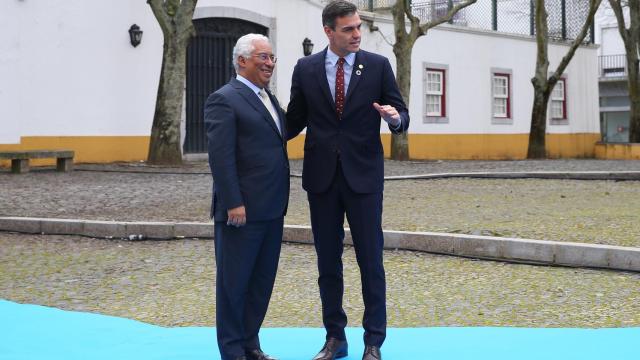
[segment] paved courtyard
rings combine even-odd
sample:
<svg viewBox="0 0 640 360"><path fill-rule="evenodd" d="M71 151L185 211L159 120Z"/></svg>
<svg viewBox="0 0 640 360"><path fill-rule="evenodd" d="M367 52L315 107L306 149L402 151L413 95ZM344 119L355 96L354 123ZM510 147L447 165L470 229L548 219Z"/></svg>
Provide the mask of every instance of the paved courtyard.
<svg viewBox="0 0 640 360"><path fill-rule="evenodd" d="M640 246L640 223L636 220L640 212L640 181L604 181L525 179L513 180L456 178L428 180L398 180L385 182L383 227L388 230L427 231L490 235L629 246ZM42 172L38 171L19 176L0 172L0 216L25 216L132 221L208 221L212 182L207 163L191 163L181 168L163 168L129 165L79 165L79 170L71 173ZM388 175L488 171L577 171L582 170L619 171L640 170L640 161L553 160L549 161L509 161L387 162L386 171ZM292 177L289 209L285 222L292 225L310 225L306 196L299 177ZM302 162L292 160L292 171L299 174Z"/></svg>
<svg viewBox="0 0 640 360"><path fill-rule="evenodd" d="M213 240L144 241L140 242L94 239L69 236L40 236L0 233L0 298L19 302L41 304L65 309L94 312L136 319L166 326L215 326L215 275ZM389 327L455 326L581 327L607 327L640 326L640 274L597 270L509 264L405 251L385 251L385 264L388 283L388 309ZM271 327L322 327L316 277L315 255L312 246L287 244L283 248L275 290L265 324ZM353 249L347 247L345 253L345 307L351 327L360 325L363 310L358 272Z"/></svg>
<svg viewBox="0 0 640 360"><path fill-rule="evenodd" d="M215 271L212 240L187 240L135 242L64 236L0 233L0 298L16 301L127 317L167 326L214 325L214 301ZM388 281L389 326L474 326L585 327L640 326L640 274L609 271L510 264L402 251L385 251L385 263ZM640 210L640 182L553 180L442 179L389 181L385 184L385 229L457 232L639 246L637 215ZM205 163L197 163L178 168L161 168L130 164L100 165L78 165L78 172L60 173L46 170L18 176L0 170L0 216L27 216L113 220L206 221L212 182ZM266 326L321 326L314 251L312 246L284 244L273 301L266 320ZM640 170L640 162L580 160L531 162L439 162L407 163L387 162L387 175L478 171L589 170L616 171ZM352 248L345 248L346 306L351 325L359 325L362 314L359 277ZM308 211L299 178L292 178L292 191L287 224L308 224ZM300 171L300 161L293 161L293 171Z"/></svg>

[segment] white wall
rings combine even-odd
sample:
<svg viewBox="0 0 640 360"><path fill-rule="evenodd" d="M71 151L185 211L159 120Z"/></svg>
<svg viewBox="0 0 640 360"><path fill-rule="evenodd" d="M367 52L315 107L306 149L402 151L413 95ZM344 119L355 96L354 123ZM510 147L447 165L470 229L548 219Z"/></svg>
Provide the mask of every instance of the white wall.
<svg viewBox="0 0 640 360"><path fill-rule="evenodd" d="M5 1L0 3L0 24L4 24L0 36L0 143L6 143L17 142L21 118L20 92L19 88L22 82L22 75L20 65L20 55L22 43L21 35L23 12L17 12L17 8L24 8L26 4L19 2L11 2Z"/></svg>
<svg viewBox="0 0 640 360"><path fill-rule="evenodd" d="M0 23L13 22L14 26L7 27L13 34L2 33L3 42L12 41L10 52L2 51L2 68L9 72L11 81L0 81L2 103L9 102L14 106L0 108L0 120L13 122L15 127L9 136L1 136L0 143L19 142L19 136L148 135L153 114L162 52L162 36L148 5L143 1L114 0L107 2L76 0L50 0L46 2L32 1L3 1ZM144 32L141 45L134 49L129 42L128 28L136 22Z"/></svg>
<svg viewBox="0 0 640 360"><path fill-rule="evenodd" d="M302 43L305 37L310 39L314 44L313 53L321 52L329 43L323 31L323 29L321 17L323 6L319 1L315 1L297 0L299 1L275 1L278 15L277 18L277 43L276 50L278 58L277 71L277 90L278 98L284 107L288 104L290 95L291 77L294 68L299 58L304 56L302 47Z"/></svg>
<svg viewBox="0 0 640 360"><path fill-rule="evenodd" d="M603 1L595 17L595 32L596 36L595 41L600 47L598 55L621 55L626 53L622 40L617 27L617 20L607 1ZM628 8L623 8L625 20L628 25L629 17L629 13Z"/></svg>
<svg viewBox="0 0 640 360"><path fill-rule="evenodd" d="M68 0L22 1L0 1L0 22L4 30L0 35L0 143L19 143L20 136L149 135L152 121L161 62L163 38L159 27L146 1L117 0L105 1ZM531 79L535 62L535 42L525 37L495 35L489 32L448 30L443 28L432 30L418 41L414 50L410 114L412 118L411 133L528 133L532 94ZM278 59L275 87L283 107L288 103L292 69L302 55L302 41L306 36L315 43L314 52L321 51L328 43L321 26L322 2L315 0L200 0L196 13L237 11L247 16L257 17L271 23ZM549 126L549 132L597 132L597 68L594 48L581 48L567 70L569 93L569 125ZM449 68L449 124L424 124L422 120L423 90L421 66L425 62L447 64ZM514 120L512 125L491 125L490 69L495 67L513 69L513 108ZM395 60L390 47L377 32L372 34L364 25L362 49L386 55L395 68ZM135 22L144 32L142 43L135 49L130 44L127 30ZM551 45L551 67L556 65L566 50L565 46ZM391 22L376 21L389 41L394 41Z"/></svg>
<svg viewBox="0 0 640 360"><path fill-rule="evenodd" d="M608 55L622 55L626 54L626 50L618 29L617 25L613 24L614 25L602 26L601 29L601 44L599 54L603 56Z"/></svg>
<svg viewBox="0 0 640 360"><path fill-rule="evenodd" d="M525 36L506 36L487 31L458 30L452 27L443 26L431 30L415 43L412 59L411 96L410 110L411 122L410 133L456 134L490 133L494 134L529 133L534 88L530 81L534 74L536 57L536 42ZM579 48L566 71L569 125L548 125L548 133L599 132L597 81L597 48L592 46ZM422 66L424 62L448 65L448 124L423 124L423 81ZM513 124L492 124L491 107L491 68L512 69L512 108ZM380 33L371 33L365 29L361 48L387 55L394 66L394 55ZM551 44L549 48L550 70L555 69L568 49L567 45ZM393 41L393 28L391 23L376 21L377 25L388 40Z"/></svg>

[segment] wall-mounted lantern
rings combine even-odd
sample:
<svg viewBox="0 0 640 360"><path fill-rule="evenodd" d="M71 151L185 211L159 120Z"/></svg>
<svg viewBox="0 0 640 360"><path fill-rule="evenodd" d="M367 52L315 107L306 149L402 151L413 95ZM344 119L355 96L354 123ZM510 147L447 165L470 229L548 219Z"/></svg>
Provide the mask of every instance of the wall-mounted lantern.
<svg viewBox="0 0 640 360"><path fill-rule="evenodd" d="M143 34L143 31L139 29L141 28L135 24L134 24L130 27L129 32L130 38L130 42L132 46L136 47L141 43L141 39Z"/></svg>
<svg viewBox="0 0 640 360"><path fill-rule="evenodd" d="M309 38L305 38L302 43L303 50L303 54L306 56L310 55L312 52L314 45Z"/></svg>

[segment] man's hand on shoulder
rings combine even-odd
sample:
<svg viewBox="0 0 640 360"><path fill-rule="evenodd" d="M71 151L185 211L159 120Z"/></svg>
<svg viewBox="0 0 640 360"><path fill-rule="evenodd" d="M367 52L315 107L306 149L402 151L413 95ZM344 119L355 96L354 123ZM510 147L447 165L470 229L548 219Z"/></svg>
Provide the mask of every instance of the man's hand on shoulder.
<svg viewBox="0 0 640 360"><path fill-rule="evenodd" d="M393 127L397 127L401 124L401 119L400 115L396 109L396 108L390 105L381 105L375 102L374 101L373 106L379 113L383 120Z"/></svg>
<svg viewBox="0 0 640 360"><path fill-rule="evenodd" d="M244 226L246 223L246 211L244 206L240 206L235 208L227 210L228 216L227 225L230 225L238 227Z"/></svg>

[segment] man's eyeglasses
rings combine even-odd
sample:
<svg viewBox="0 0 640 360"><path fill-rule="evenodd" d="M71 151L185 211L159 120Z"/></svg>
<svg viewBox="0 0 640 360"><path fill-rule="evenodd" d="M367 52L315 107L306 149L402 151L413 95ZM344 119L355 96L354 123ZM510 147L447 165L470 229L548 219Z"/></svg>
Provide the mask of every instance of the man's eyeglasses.
<svg viewBox="0 0 640 360"><path fill-rule="evenodd" d="M276 63L277 61L277 57L273 55L271 55L264 53L258 53L260 54L255 54L251 56L258 57L261 61L266 62L267 60L271 60L272 63Z"/></svg>

